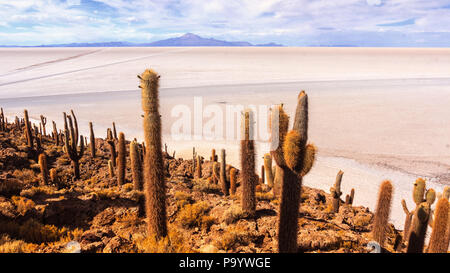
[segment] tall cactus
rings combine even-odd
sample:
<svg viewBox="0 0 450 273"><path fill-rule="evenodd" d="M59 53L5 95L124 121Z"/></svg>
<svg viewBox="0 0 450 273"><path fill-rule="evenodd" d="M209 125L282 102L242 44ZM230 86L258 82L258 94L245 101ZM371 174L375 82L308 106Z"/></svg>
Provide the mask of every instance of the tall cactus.
<svg viewBox="0 0 450 273"><path fill-rule="evenodd" d="M271 125L272 131L272 142L271 153L273 158L278 166L276 176L278 175L282 181L280 211L278 225L278 248L279 252L298 252L298 247L297 242L298 218L300 202L301 187L303 175L307 174L313 165L313 162L308 162L308 160L312 160L316 157L308 153L316 153L315 145L307 144L308 116L308 98L305 92L301 91L297 99L297 106L292 130L287 134L289 119L281 106L272 111ZM278 145L273 141L278 137Z"/></svg>
<svg viewBox="0 0 450 273"><path fill-rule="evenodd" d="M126 154L125 137L123 132L119 132L118 151L118 184L119 186L123 185L125 181L126 163Z"/></svg>
<svg viewBox="0 0 450 273"><path fill-rule="evenodd" d="M94 132L93 127L93 123L91 122L89 122L90 134L90 150L92 158L95 158L96 154L96 145Z"/></svg>
<svg viewBox="0 0 450 273"><path fill-rule="evenodd" d="M216 151L217 150L213 149L211 151L211 156L210 161L214 161L213 162L217 161Z"/></svg>
<svg viewBox="0 0 450 273"><path fill-rule="evenodd" d="M202 158L199 154L197 157L196 166L196 168L197 178L200 179L202 178Z"/></svg>
<svg viewBox="0 0 450 273"><path fill-rule="evenodd" d="M29 148L33 148L33 136L31 127L31 123L29 120L28 112L25 108L24 112L25 126L25 130L27 142L27 145Z"/></svg>
<svg viewBox="0 0 450 273"><path fill-rule="evenodd" d="M225 149L221 149L221 156L220 161L221 159L220 166L220 183L223 195L229 195L229 186L228 182L226 178L226 153Z"/></svg>
<svg viewBox="0 0 450 273"><path fill-rule="evenodd" d="M390 181L386 180L382 182L380 187L376 209L374 219L372 234L373 239L382 247L384 247L384 243L386 238L386 229L388 225L389 218L391 207L393 191L393 187Z"/></svg>
<svg viewBox="0 0 450 273"><path fill-rule="evenodd" d="M117 132L115 124L115 122L112 123L113 127L113 136L115 140L118 140Z"/></svg>
<svg viewBox="0 0 450 273"><path fill-rule="evenodd" d="M272 170L272 159L270 154L265 154L264 157L264 164L265 174L267 182L267 185L271 188L273 188L274 184L274 178Z"/></svg>
<svg viewBox="0 0 450 273"><path fill-rule="evenodd" d="M409 234L412 218L414 214L414 211L410 212L407 207L406 202L404 199L401 202L402 206L406 216L405 219L403 234L403 240L404 242L408 242L409 238Z"/></svg>
<svg viewBox="0 0 450 273"><path fill-rule="evenodd" d="M41 153L38 158L38 162L40 167L41 175L43 184L45 185L49 184L49 174L47 162L47 157L45 153Z"/></svg>
<svg viewBox="0 0 450 273"><path fill-rule="evenodd" d="M437 203L435 213L433 226L429 244L428 249L428 253L447 253L449 245L446 239L446 232L448 228L449 206L449 202L445 198L441 198Z"/></svg>
<svg viewBox="0 0 450 273"><path fill-rule="evenodd" d="M428 225L429 216L431 211L430 205L426 202L419 204L415 210L410 229L408 246L407 249L407 253L422 253L424 245L425 238Z"/></svg>
<svg viewBox="0 0 450 273"><path fill-rule="evenodd" d="M140 82L140 87L142 90L142 108L144 112L144 119L143 123L146 149L145 159L144 164L145 168L144 177L145 181L146 209L148 220L148 234L154 235L158 240L167 235L166 189L164 171L164 165L162 153L161 128L161 117L159 113L159 95L158 93L160 76L152 70L147 70L139 76Z"/></svg>
<svg viewBox="0 0 450 273"><path fill-rule="evenodd" d="M133 186L134 190L142 190L143 182L142 166L138 145L136 141L132 141L130 144L130 156L131 166L133 181Z"/></svg>
<svg viewBox="0 0 450 273"><path fill-rule="evenodd" d="M76 117L71 109L72 116L68 115L64 112L65 148L66 152L71 160L75 179L80 179L79 161L82 157L84 153L84 137L78 135L78 127ZM80 139L80 148L78 151L78 139ZM73 116L73 121L71 120Z"/></svg>
<svg viewBox="0 0 450 273"><path fill-rule="evenodd" d="M244 113L242 121L243 129L243 137L241 141L241 166L242 188L242 210L250 216L254 215L256 211L256 202L255 189L257 181L256 182L255 165L255 150L253 136L253 113L251 110L247 109Z"/></svg>
<svg viewBox="0 0 450 273"><path fill-rule="evenodd" d="M331 187L330 190L333 200L332 199L333 212L337 213L339 210L340 205L341 201L340 196L342 195L341 188L341 183L343 174L344 174L342 170L339 170L338 175L337 173L336 180L334 186L335 187Z"/></svg>

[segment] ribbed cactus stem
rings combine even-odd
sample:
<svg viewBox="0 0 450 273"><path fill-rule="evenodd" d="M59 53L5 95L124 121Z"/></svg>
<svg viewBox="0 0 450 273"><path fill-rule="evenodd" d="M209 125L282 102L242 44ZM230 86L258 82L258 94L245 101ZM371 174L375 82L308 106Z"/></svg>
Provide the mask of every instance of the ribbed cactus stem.
<svg viewBox="0 0 450 273"><path fill-rule="evenodd" d="M109 174L110 178L113 178L115 175L114 170L114 166L112 162L112 160L108 160L108 166Z"/></svg>
<svg viewBox="0 0 450 273"><path fill-rule="evenodd" d="M434 190L432 189L430 189L426 191L425 198L426 201L430 206L435 202L436 198L436 194Z"/></svg>
<svg viewBox="0 0 450 273"><path fill-rule="evenodd" d="M126 162L126 154L125 137L123 132L119 132L118 151L118 185L120 186L124 184L125 182Z"/></svg>
<svg viewBox="0 0 450 273"><path fill-rule="evenodd" d="M264 157L264 167L267 184L270 188L273 188L274 184L274 178L272 170L272 156L271 158L270 154L265 154Z"/></svg>
<svg viewBox="0 0 450 273"><path fill-rule="evenodd" d="M26 137L27 141L27 145L29 148L33 148L33 136L31 126L31 124L29 120L28 111L26 110L24 110L25 128Z"/></svg>
<svg viewBox="0 0 450 273"><path fill-rule="evenodd" d="M146 70L140 77L140 87L142 91L142 108L144 112L144 119L143 123L146 151L144 163L145 169L144 175L145 183L146 205L146 212L148 220L148 234L154 235L158 240L167 236L167 223L166 200L166 189L164 173L164 165L162 151L161 128L161 117L159 111L159 80L160 76L152 70Z"/></svg>
<svg viewBox="0 0 450 273"><path fill-rule="evenodd" d="M409 236L409 240L407 249L407 253L422 253L424 245L426 233L427 230L429 217L431 209L429 203L424 202L419 204L415 210L410 229Z"/></svg>
<svg viewBox="0 0 450 273"><path fill-rule="evenodd" d="M118 140L117 132L115 122L112 123L113 127L113 136L115 140Z"/></svg>
<svg viewBox="0 0 450 273"><path fill-rule="evenodd" d="M59 178L57 172L55 168L52 168L49 173L51 182L56 185L59 184Z"/></svg>
<svg viewBox="0 0 450 273"><path fill-rule="evenodd" d="M196 166L196 170L197 178L200 179L202 178L202 159L200 155L197 156Z"/></svg>
<svg viewBox="0 0 450 273"><path fill-rule="evenodd" d="M419 178L415 181L413 191L413 199L417 206L424 202L425 188L426 187L425 180L421 178Z"/></svg>
<svg viewBox="0 0 450 273"><path fill-rule="evenodd" d="M428 253L447 253L449 245L446 239L446 233L448 228L449 208L449 202L444 198L440 198L436 206L434 217L434 221L432 231L428 248Z"/></svg>
<svg viewBox="0 0 450 273"><path fill-rule="evenodd" d="M65 150L69 157L72 161L72 165L75 179L80 179L79 161L82 157L84 153L84 138L82 135L78 137L78 127L75 116L73 111L71 109L72 116L68 116L64 112L65 144ZM78 151L78 139L80 139L80 148ZM73 122L72 120L73 117ZM74 126L75 123L75 128Z"/></svg>
<svg viewBox="0 0 450 273"><path fill-rule="evenodd" d="M221 149L220 166L220 183L223 195L229 195L229 186L228 182L226 178L226 153L225 149Z"/></svg>
<svg viewBox="0 0 450 273"><path fill-rule="evenodd" d="M391 181L386 180L381 183L379 192L377 204L374 219L372 234L373 239L382 247L384 247L386 236L386 227L388 226L392 200L393 192L393 187Z"/></svg>
<svg viewBox="0 0 450 273"><path fill-rule="evenodd" d="M41 153L39 156L38 161L40 168L42 180L43 184L45 185L49 184L49 175L47 161L47 157L45 153Z"/></svg>
<svg viewBox="0 0 450 273"><path fill-rule="evenodd" d="M237 174L237 170L235 168L231 168L230 171L230 194L233 195L236 193Z"/></svg>
<svg viewBox="0 0 450 273"><path fill-rule="evenodd" d="M130 156L131 166L133 181L133 186L134 190L142 190L143 184L143 180L142 167L141 158L139 153L139 149L138 145L136 141L132 141L130 144Z"/></svg>
<svg viewBox="0 0 450 273"><path fill-rule="evenodd" d="M247 108L244 113L242 123L243 125L244 137L241 141L241 166L242 188L242 210L252 217L255 213L256 209L256 202L255 189L257 181L256 182L255 165L255 154L254 141L251 136L252 129L253 123L253 112Z"/></svg>
<svg viewBox="0 0 450 273"><path fill-rule="evenodd" d="M108 128L107 131L107 140L106 140L109 145L110 149L110 158L114 167L116 166L116 159L117 155L116 152L115 141L112 132L110 128Z"/></svg>
<svg viewBox="0 0 450 273"><path fill-rule="evenodd" d="M40 116L42 127L44 137L45 136L48 134L46 134L46 130L47 118L45 116L41 115Z"/></svg>
<svg viewBox="0 0 450 273"><path fill-rule="evenodd" d="M90 147L91 155L94 159L96 155L96 148L95 137L93 127L93 123L91 122L89 122L90 134Z"/></svg>
<svg viewBox="0 0 450 273"><path fill-rule="evenodd" d="M351 190L349 204L352 205L354 200L355 191L353 187Z"/></svg>
<svg viewBox="0 0 450 273"><path fill-rule="evenodd" d="M211 151L211 156L210 160L214 162L217 161L216 158L217 160L216 151L217 150L213 149Z"/></svg>

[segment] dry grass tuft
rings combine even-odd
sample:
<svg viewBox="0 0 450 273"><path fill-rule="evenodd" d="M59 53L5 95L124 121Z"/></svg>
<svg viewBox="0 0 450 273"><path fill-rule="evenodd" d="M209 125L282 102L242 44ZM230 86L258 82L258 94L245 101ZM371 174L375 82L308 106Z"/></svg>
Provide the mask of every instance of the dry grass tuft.
<svg viewBox="0 0 450 273"><path fill-rule="evenodd" d="M207 215L210 209L208 203L204 201L198 203L185 205L180 211L177 219L181 226L185 228L193 228L197 227L203 230L209 230L210 226L215 223L215 218L211 216Z"/></svg>

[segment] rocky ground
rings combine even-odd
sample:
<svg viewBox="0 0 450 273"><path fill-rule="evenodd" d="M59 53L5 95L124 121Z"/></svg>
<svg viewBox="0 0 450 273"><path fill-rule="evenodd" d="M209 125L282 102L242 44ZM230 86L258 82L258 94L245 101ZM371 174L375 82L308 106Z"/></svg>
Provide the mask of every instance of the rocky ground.
<svg viewBox="0 0 450 273"><path fill-rule="evenodd" d="M235 252L256 253L277 251L277 228L279 200L266 185L257 186L257 210L255 218L249 218L239 210L241 206L239 180L236 195L226 196L222 194L218 185L210 182L212 163L205 159L201 179L195 178L192 172L192 160L175 159L165 153L169 234L166 240L156 242L146 235L146 222L142 192L133 190L129 158L127 157L126 185L118 186L116 177L110 177L108 170L109 148L105 140L96 138L97 156L92 159L88 147L80 161L81 179L73 180L71 161L61 146L56 146L51 137L42 137L42 148L48 156L48 165L57 171L57 180L47 184L43 183L37 161L37 152L27 147L23 130L10 124L6 132L0 130L0 252L69 252L68 242L74 240L80 243L82 252ZM368 245L374 215L366 208L342 204L338 213L331 212L331 195L321 190L303 187L299 216L299 229L298 234L299 252L369 252ZM393 251L394 242L399 233L391 224L388 228L387 250Z"/></svg>

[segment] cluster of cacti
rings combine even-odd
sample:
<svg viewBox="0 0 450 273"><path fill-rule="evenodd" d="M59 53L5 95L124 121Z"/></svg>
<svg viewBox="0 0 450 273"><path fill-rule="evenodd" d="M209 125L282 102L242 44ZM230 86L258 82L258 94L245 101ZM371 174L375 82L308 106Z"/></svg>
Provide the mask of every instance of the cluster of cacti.
<svg viewBox="0 0 450 273"><path fill-rule="evenodd" d="M278 248L279 252L298 252L297 244L298 218L302 180L303 176L307 174L313 165L316 151L315 145L307 144L308 128L308 98L305 92L301 91L298 97L296 111L292 130L288 132L289 119L282 106L272 110L271 126L272 130L272 143L276 143L273 138L278 138L278 145L271 148L271 154L278 167L276 171L275 177L279 177L281 184L281 192L280 213L278 225Z"/></svg>
<svg viewBox="0 0 450 273"><path fill-rule="evenodd" d="M74 114L73 110L70 111L72 115L67 115L64 111L64 124L65 146L65 150L67 154L71 160L75 179L80 179L79 161L84 153L84 139L83 135L79 136L78 131L78 126L76 117ZM80 147L78 150L78 139L80 142Z"/></svg>
<svg viewBox="0 0 450 273"><path fill-rule="evenodd" d="M253 136L253 112L247 108L243 114L242 119L243 133L243 137L241 141L241 152L240 159L241 157L242 199L242 210L250 216L254 215L256 211L256 204L255 189L257 181L255 171L255 150Z"/></svg>
<svg viewBox="0 0 450 273"><path fill-rule="evenodd" d="M426 189L426 180L419 178L414 182L413 193L413 199L417 207L412 211L408 210L405 200L402 200L401 204L406 215L404 226L403 237L404 237L403 241L407 243L407 253L422 253L424 245L426 232L428 225L432 223L432 213L431 206L434 202L436 198L436 192L432 189Z"/></svg>
<svg viewBox="0 0 450 273"><path fill-rule="evenodd" d="M381 183L378 198L374 219L374 222L372 232L372 236L375 241L382 247L384 247L384 243L386 238L386 231L388 224L391 207L392 201L393 191L393 187L390 181L386 180Z"/></svg>
<svg viewBox="0 0 450 273"><path fill-rule="evenodd" d="M166 187L164 173L164 165L162 153L161 130L161 117L159 113L159 80L160 76L152 70L147 70L139 76L140 82L140 87L142 91L142 108L144 112L144 119L143 124L146 150L144 164L145 193L146 197L146 212L148 220L148 234L153 235L158 239L167 236ZM200 168L200 174L199 179L201 176L201 164L199 164Z"/></svg>

